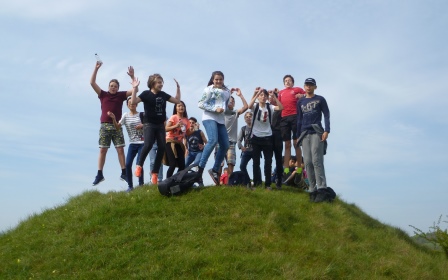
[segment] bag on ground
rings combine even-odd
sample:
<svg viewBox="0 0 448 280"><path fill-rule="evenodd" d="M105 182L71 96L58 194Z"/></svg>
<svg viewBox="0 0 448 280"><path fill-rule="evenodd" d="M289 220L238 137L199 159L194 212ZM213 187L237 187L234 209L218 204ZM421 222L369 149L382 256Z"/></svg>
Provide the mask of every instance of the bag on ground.
<svg viewBox="0 0 448 280"><path fill-rule="evenodd" d="M170 177L164 180L158 184L158 189L161 194L167 196L174 195L178 195L186 191L192 187L194 183L198 183L201 177L198 172L191 169L198 166L194 164L189 166Z"/></svg>

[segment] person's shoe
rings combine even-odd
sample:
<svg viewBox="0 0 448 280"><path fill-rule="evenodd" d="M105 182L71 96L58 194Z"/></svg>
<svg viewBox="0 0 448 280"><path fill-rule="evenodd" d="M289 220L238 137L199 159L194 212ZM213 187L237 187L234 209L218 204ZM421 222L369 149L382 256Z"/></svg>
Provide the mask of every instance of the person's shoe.
<svg viewBox="0 0 448 280"><path fill-rule="evenodd" d="M278 190L282 190L282 188L281 184L276 184L276 189Z"/></svg>
<svg viewBox="0 0 448 280"><path fill-rule="evenodd" d="M151 183L155 185L158 183L158 173L152 173L151 178Z"/></svg>
<svg viewBox="0 0 448 280"><path fill-rule="evenodd" d="M219 185L220 181L219 183L219 178L218 173L213 171L213 169L212 169L208 170L208 171L211 177L216 185Z"/></svg>
<svg viewBox="0 0 448 280"><path fill-rule="evenodd" d="M268 186L270 187L266 187L267 192L268 191L272 191L272 187Z"/></svg>
<svg viewBox="0 0 448 280"><path fill-rule="evenodd" d="M94 183L93 181L93 186L95 186L99 184L100 183L105 180L104 176L100 175L97 175L95 178Z"/></svg>
<svg viewBox="0 0 448 280"><path fill-rule="evenodd" d="M123 181L127 182L126 174L121 174L120 179Z"/></svg>
<svg viewBox="0 0 448 280"><path fill-rule="evenodd" d="M134 173L136 177L141 177L142 173L142 167L138 165L137 165Z"/></svg>
<svg viewBox="0 0 448 280"><path fill-rule="evenodd" d="M133 190L135 189L133 187L129 187L126 191L128 193L132 191Z"/></svg>

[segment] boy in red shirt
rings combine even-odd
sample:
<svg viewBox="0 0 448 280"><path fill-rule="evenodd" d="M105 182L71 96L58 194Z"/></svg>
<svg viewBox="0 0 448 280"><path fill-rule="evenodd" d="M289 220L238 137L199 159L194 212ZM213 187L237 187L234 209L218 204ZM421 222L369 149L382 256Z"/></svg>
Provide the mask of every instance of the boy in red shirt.
<svg viewBox="0 0 448 280"><path fill-rule="evenodd" d="M299 99L304 97L306 93L302 88L298 87L294 87L294 78L290 75L284 75L283 82L285 86L285 89L281 90L278 95L278 99L284 107L281 114L281 122L280 122L282 138L285 143L285 149L283 166L284 168L284 173L288 174L290 170L289 169L289 161L291 157L291 136L293 140L297 158L296 164L297 168L297 172L299 175L302 171L301 164L302 152L300 146L297 145L298 134L297 133L297 103Z"/></svg>

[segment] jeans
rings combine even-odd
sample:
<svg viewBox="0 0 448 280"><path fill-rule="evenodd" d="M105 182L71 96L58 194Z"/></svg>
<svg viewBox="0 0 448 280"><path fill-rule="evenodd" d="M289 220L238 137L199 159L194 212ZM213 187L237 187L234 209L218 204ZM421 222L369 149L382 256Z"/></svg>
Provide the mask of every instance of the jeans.
<svg viewBox="0 0 448 280"><path fill-rule="evenodd" d="M247 152L242 152L241 157L240 170L247 175L246 176L244 183L243 181L243 185L247 185L250 181L250 177L247 170L247 166L249 161L253 158L253 154L252 151L245 151Z"/></svg>
<svg viewBox="0 0 448 280"><path fill-rule="evenodd" d="M185 161L185 166L188 166L192 164L192 163L195 164L199 165L200 160L202 155L202 151L194 152L190 152L190 150Z"/></svg>
<svg viewBox="0 0 448 280"><path fill-rule="evenodd" d="M156 157L156 153L158 149L157 143L154 143L149 153L150 161L150 170L152 170L154 169L154 165ZM162 181L163 179L163 165L160 165L158 176L158 181Z"/></svg>
<svg viewBox="0 0 448 280"><path fill-rule="evenodd" d="M200 160L199 167L205 168L207 161L216 146L219 142L219 147L216 155L215 162L213 167L213 171L218 172L220 168L222 162L229 147L229 142L227 130L224 124L220 124L213 120L204 120L203 124L207 134L208 140L207 144L204 147L202 155Z"/></svg>
<svg viewBox="0 0 448 280"><path fill-rule="evenodd" d="M133 177L132 166L134 158L137 156L136 162L138 162L140 157L141 151L143 147L143 144L135 144L131 143L128 148L128 152L127 153L125 166L126 170L126 176L128 184L128 187L131 188L133 187ZM142 169L142 175L139 179L139 185L143 185L144 184L143 171Z"/></svg>
<svg viewBox="0 0 448 280"><path fill-rule="evenodd" d="M316 134L308 134L303 138L302 143L302 151L306 170L310 185L309 186L309 190L311 191L315 190L316 183L318 189L327 187L326 180L324 165L324 142L321 141L321 135L314 133Z"/></svg>

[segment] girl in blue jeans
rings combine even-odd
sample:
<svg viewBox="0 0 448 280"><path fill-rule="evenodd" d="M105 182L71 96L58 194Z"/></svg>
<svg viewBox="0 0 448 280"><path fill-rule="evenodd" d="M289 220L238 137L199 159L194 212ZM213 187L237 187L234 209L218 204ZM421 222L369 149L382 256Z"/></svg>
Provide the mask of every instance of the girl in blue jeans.
<svg viewBox="0 0 448 280"><path fill-rule="evenodd" d="M204 110L202 118L203 125L207 133L208 141L204 148L199 164L199 171L201 178L208 159L217 144L219 144L213 168L209 170L209 173L216 185L219 185L220 180L218 173L221 164L229 147L229 141L227 131L225 124L224 112L230 97L230 91L224 84L224 74L220 71L215 71L212 74L207 87L204 90L204 92L197 106L203 110Z"/></svg>

